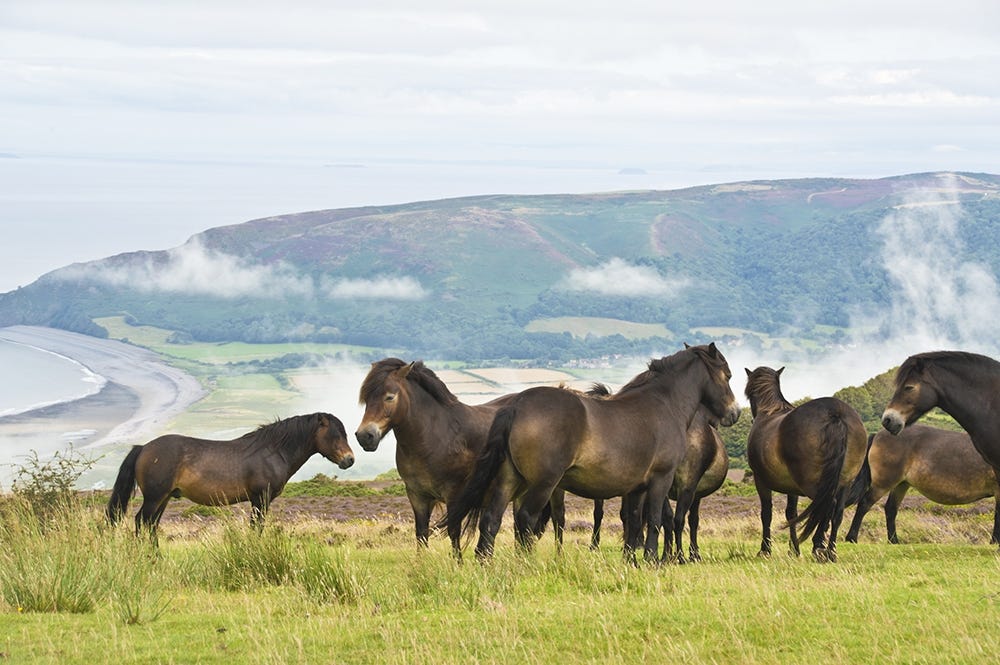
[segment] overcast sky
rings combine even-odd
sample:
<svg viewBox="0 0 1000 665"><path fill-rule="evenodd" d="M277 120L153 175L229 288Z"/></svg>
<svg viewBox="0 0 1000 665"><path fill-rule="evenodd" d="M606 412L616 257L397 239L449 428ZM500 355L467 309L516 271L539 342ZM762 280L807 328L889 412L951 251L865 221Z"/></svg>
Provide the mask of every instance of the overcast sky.
<svg viewBox="0 0 1000 665"><path fill-rule="evenodd" d="M564 1L282 2L183 0L128 2L1 0L0 5L0 253L0 293L28 283L50 269L123 251L173 247L204 228L285 212L483 193L538 193L674 187L750 178L829 176L874 177L932 170L1000 171L1000 4L994 0L789 2L607 2Z"/></svg>

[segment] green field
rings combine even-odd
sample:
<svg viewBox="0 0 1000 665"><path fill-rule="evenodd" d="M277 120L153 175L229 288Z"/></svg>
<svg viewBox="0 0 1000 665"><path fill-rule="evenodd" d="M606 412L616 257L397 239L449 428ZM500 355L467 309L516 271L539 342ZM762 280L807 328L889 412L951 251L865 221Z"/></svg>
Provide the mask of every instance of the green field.
<svg viewBox="0 0 1000 665"><path fill-rule="evenodd" d="M839 564L821 564L780 554L758 560L756 515L748 513L703 521L702 547L705 561L700 564L632 567L623 563L616 539L608 534L599 552L588 551L586 529L571 530L561 554L546 536L532 554L517 552L505 527L494 561L455 563L443 538L433 538L429 551L417 551L407 522L394 519L317 520L310 517L270 524L261 535L246 528L240 520L194 516L165 530L158 554L131 536L129 527L103 529L97 508L86 508L39 531L28 517L6 514L0 529L0 661L16 663L173 662L227 663L460 663L561 662L627 663L681 659L685 662L796 663L809 662L947 663L988 662L1000 645L1000 559L995 546L985 545L983 515L972 518L945 510L933 517L902 511L900 531L916 544L891 546L876 543L877 519L873 514L859 545L841 544ZM57 597L68 605L61 610L45 604Z"/></svg>

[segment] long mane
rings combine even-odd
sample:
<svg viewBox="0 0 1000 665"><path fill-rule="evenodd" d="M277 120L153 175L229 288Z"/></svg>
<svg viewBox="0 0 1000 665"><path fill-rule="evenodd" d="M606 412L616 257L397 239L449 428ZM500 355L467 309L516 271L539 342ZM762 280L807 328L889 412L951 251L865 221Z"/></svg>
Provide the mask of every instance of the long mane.
<svg viewBox="0 0 1000 665"><path fill-rule="evenodd" d="M318 412L313 414L293 416L285 419L263 424L239 438L253 443L252 450L297 448L310 442L311 437L319 426L321 417L325 416L332 426L339 426L343 431L343 426L340 420L329 414ZM346 439L346 431L341 432Z"/></svg>
<svg viewBox="0 0 1000 665"><path fill-rule="evenodd" d="M778 373L770 368L762 367L753 371L749 377L745 391L746 396L756 401L756 414L769 415L790 410L795 407L784 397L781 391Z"/></svg>
<svg viewBox="0 0 1000 665"><path fill-rule="evenodd" d="M974 369L980 369L985 366L998 367L1000 363L990 357L975 353L959 351L933 351L913 355L907 358L895 373L895 389L899 388L910 380L911 376L922 372L926 363L944 363L966 365Z"/></svg>
<svg viewBox="0 0 1000 665"><path fill-rule="evenodd" d="M619 397L641 389L662 378L677 373L682 366L691 361L691 356L696 354L693 347L678 352L670 356L650 360L647 365L647 370L639 374L622 387L614 397Z"/></svg>
<svg viewBox="0 0 1000 665"><path fill-rule="evenodd" d="M422 361L416 361L407 376L407 380L414 382L442 405L449 406L459 403L458 399L437 376L433 371L426 367ZM359 396L359 401L364 404L371 396L384 389L385 381L389 375L409 364L397 358L386 358L373 364L360 389Z"/></svg>

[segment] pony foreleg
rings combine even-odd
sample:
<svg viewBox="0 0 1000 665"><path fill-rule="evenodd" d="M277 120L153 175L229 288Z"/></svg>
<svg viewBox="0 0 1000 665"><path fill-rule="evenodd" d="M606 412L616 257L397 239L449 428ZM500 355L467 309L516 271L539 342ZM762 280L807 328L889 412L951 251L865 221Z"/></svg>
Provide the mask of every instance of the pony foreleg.
<svg viewBox="0 0 1000 665"><path fill-rule="evenodd" d="M408 491L406 492L414 515L415 533L416 539L419 547L426 548L429 542L430 525L430 518L433 506L433 501L421 495ZM453 546L455 546L455 538L452 539Z"/></svg>
<svg viewBox="0 0 1000 665"><path fill-rule="evenodd" d="M623 527L623 556L626 562L637 566L636 553L641 538L642 524L642 506L643 492L639 491L622 496L620 515Z"/></svg>
<svg viewBox="0 0 1000 665"><path fill-rule="evenodd" d="M593 517L593 525L590 548L593 550L599 549L600 543L600 533L604 512L604 501L599 499L594 500Z"/></svg>
<svg viewBox="0 0 1000 665"><path fill-rule="evenodd" d="M673 551L675 535L675 511L670 504L669 496L664 499L661 520L661 524L664 534L664 539L663 552L661 558L661 563L667 562L673 558Z"/></svg>
<svg viewBox="0 0 1000 665"><path fill-rule="evenodd" d="M646 493L645 519L646 535L644 550L644 559L649 563L657 562L659 557L659 534L662 523L662 515L668 492L673 480L673 473L669 473L649 484Z"/></svg>
<svg viewBox="0 0 1000 665"><path fill-rule="evenodd" d="M773 511L773 496L772 491L759 482L755 482L761 509L760 517L761 523L761 542L758 556L763 557L770 557L772 552L772 544L771 527Z"/></svg>

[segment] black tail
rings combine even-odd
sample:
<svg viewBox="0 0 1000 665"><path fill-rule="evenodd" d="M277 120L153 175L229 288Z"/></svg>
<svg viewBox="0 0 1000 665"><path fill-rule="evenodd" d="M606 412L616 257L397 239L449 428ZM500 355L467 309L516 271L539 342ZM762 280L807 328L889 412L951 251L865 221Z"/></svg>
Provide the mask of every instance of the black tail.
<svg viewBox="0 0 1000 665"><path fill-rule="evenodd" d="M111 524L116 524L124 515L135 486L135 469L137 459L142 450L143 446L137 445L132 447L130 451L122 463L106 510L106 515Z"/></svg>
<svg viewBox="0 0 1000 665"><path fill-rule="evenodd" d="M833 414L824 426L822 443L824 452L821 474L815 497L805 510L788 523L793 528L805 518L806 522L801 533L797 535L797 542L801 543L810 537L824 519L832 517L836 506L839 481L846 455L848 428L846 423L839 415Z"/></svg>
<svg viewBox="0 0 1000 665"><path fill-rule="evenodd" d="M868 452L870 451L875 434L870 434L868 438L867 449L863 463L858 475L853 482L848 491L845 505L849 506L858 503L871 487L872 479L871 468L869 463Z"/></svg>
<svg viewBox="0 0 1000 665"><path fill-rule="evenodd" d="M483 501L487 491L507 456L509 447L509 437L516 412L516 402L498 410L488 434L486 443L462 491L456 499L449 503L446 514L438 524L447 524L448 533L453 536L462 534L478 523L483 507Z"/></svg>

